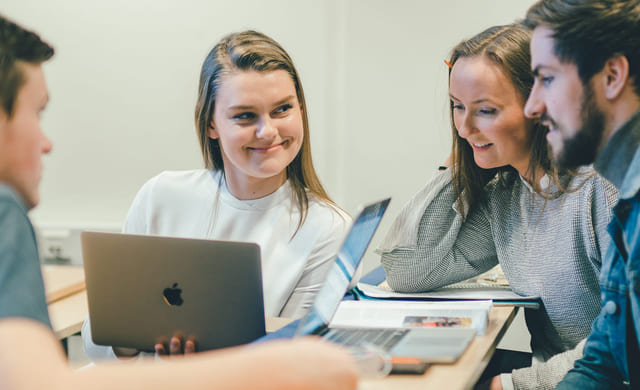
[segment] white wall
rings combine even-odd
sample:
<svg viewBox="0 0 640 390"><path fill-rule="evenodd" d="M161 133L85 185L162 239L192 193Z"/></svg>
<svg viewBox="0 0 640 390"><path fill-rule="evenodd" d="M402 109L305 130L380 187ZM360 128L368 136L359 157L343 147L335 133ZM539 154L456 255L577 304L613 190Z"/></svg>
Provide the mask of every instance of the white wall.
<svg viewBox="0 0 640 390"><path fill-rule="evenodd" d="M42 124L54 142L54 152L46 158L41 204L31 215L41 226L119 227L134 195L144 181L161 170L198 168L202 166L192 118L200 64L214 43L227 33L253 27L277 39L291 54L301 74L309 106L313 151L317 170L333 198L351 212L361 203L390 195L395 199L373 244L374 248L403 204L425 183L448 154L450 139L447 111L447 72L443 61L456 42L494 24L507 23L521 17L534 0L495 0L487 3L470 0L429 1L423 0L269 0L193 0L187 1L165 0L12 0L0 8L1 13L35 30L56 47L56 56L45 67L52 99ZM370 249L367 258L367 270L379 262Z"/></svg>

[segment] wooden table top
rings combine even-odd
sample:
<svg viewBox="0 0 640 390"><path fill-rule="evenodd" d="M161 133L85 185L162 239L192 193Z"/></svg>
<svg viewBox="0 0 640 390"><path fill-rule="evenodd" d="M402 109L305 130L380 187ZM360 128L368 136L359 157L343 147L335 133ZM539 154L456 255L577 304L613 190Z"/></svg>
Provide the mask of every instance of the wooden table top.
<svg viewBox="0 0 640 390"><path fill-rule="evenodd" d="M80 266L58 265L42 265L42 272L44 283L47 303L53 302L86 289L84 269Z"/></svg>
<svg viewBox="0 0 640 390"><path fill-rule="evenodd" d="M494 306L491 310L485 334L480 336L476 336L469 346L456 363L450 364L434 364L422 375L392 375L381 379L361 380L358 390L367 390L400 389L404 390L447 389L472 389L486 367L494 352L497 345L515 317L516 309L512 306Z"/></svg>
<svg viewBox="0 0 640 390"><path fill-rule="evenodd" d="M409 390L418 389L471 389L481 375L492 356L497 345L515 317L516 309L511 306L494 306L491 310L485 334L474 338L470 345L457 362L453 364L434 364L422 375L394 375L381 379L361 381L359 390L372 390L395 389ZM56 266L43 266L43 273L50 317L54 332L60 340L79 332L88 313L88 303L84 280L84 273L82 267ZM282 318L266 318L266 327L268 332L272 332L290 323L292 319Z"/></svg>

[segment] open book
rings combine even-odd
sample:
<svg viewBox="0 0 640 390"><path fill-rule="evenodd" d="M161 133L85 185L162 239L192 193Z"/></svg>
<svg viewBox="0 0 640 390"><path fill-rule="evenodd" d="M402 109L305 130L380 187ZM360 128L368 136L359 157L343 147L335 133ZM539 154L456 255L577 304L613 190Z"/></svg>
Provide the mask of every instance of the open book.
<svg viewBox="0 0 640 390"><path fill-rule="evenodd" d="M331 321L331 327L384 328L474 328L477 334L483 334L487 325L489 313L492 306L492 301L463 301L429 302L409 301L405 302L377 300L361 300L359 301L342 301Z"/></svg>
<svg viewBox="0 0 640 390"><path fill-rule="evenodd" d="M364 283L358 283L354 290L359 297L363 299L390 300L404 300L433 301L454 300L458 301L463 300L491 300L496 304L506 304L534 309L538 309L540 305L540 297L534 296L521 296L512 291L508 286L494 286L476 283L467 284L459 283L427 292L417 293L399 293L394 291L384 283L379 286L375 286Z"/></svg>

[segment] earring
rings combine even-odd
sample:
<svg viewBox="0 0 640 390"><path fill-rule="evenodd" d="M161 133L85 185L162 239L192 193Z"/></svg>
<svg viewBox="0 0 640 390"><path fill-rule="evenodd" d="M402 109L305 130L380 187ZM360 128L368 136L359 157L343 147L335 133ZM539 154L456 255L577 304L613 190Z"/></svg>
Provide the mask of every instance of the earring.
<svg viewBox="0 0 640 390"><path fill-rule="evenodd" d="M208 134L209 138L213 139L217 139L219 138L217 134L213 134L214 131L215 133L215 128L214 126L210 124Z"/></svg>

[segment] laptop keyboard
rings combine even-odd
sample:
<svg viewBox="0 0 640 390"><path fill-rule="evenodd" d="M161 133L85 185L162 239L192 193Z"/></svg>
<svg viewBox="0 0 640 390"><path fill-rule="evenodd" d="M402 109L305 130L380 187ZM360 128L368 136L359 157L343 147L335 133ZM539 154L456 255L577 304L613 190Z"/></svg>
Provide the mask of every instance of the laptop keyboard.
<svg viewBox="0 0 640 390"><path fill-rule="evenodd" d="M390 350L395 345L410 331L407 329L358 329L332 328L322 337L331 341L348 346L355 346L364 343L370 343L379 347L386 351Z"/></svg>

